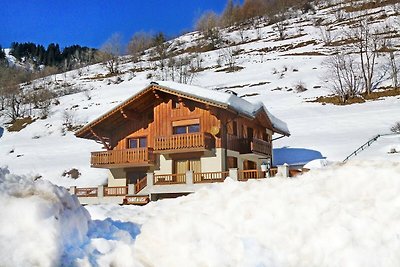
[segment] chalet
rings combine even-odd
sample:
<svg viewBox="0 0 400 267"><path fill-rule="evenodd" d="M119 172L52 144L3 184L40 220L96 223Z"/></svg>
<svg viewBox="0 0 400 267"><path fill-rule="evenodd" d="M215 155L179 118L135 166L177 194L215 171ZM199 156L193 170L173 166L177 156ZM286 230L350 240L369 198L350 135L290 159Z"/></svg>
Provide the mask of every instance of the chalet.
<svg viewBox="0 0 400 267"><path fill-rule="evenodd" d="M113 109L86 125L74 134L78 137L102 142L105 150L91 153L91 167L109 169L108 185L95 188L72 189L84 203L99 202L99 198L106 199L107 195L116 202L139 203L166 197L173 197L190 193L207 183L224 181L227 176L240 180L265 177L266 173L261 170L261 165L272 161L272 134L278 134L284 136L290 136L285 123L273 116L262 103L251 103L233 94L210 90L198 87L169 82L152 83Z"/></svg>

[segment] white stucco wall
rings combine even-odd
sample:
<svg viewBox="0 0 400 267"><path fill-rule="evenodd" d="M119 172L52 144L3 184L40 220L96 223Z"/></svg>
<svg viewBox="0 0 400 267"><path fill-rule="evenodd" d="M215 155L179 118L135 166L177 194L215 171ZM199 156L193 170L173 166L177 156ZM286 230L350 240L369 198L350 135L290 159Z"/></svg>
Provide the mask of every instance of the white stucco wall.
<svg viewBox="0 0 400 267"><path fill-rule="evenodd" d="M159 170L155 170L154 173L155 175L162 174L172 174L172 170L173 168L172 163L172 159L168 159L164 156L166 155L160 155Z"/></svg>
<svg viewBox="0 0 400 267"><path fill-rule="evenodd" d="M207 152L205 156L200 159L202 172L218 172L223 171L225 163L224 152L225 154L225 149L220 148L216 148L214 153L214 151Z"/></svg>
<svg viewBox="0 0 400 267"><path fill-rule="evenodd" d="M125 173L124 169L121 168L119 169L110 169L108 180L108 185L109 187L126 186L126 171Z"/></svg>

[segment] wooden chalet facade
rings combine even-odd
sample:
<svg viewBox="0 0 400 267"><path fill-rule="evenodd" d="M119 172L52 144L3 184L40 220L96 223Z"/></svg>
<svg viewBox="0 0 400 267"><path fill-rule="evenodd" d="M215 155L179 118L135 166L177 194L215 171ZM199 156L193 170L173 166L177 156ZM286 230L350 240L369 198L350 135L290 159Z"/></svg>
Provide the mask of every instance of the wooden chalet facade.
<svg viewBox="0 0 400 267"><path fill-rule="evenodd" d="M151 84L121 104L84 127L75 133L77 137L95 140L103 144L104 150L91 153L91 166L95 168L105 168L110 170L107 188L114 188L115 196L124 196L126 201L133 198L137 200L137 196L155 199L186 194L196 190L196 185L222 181L229 175L229 171L236 170L237 179L259 178L266 174L260 173L260 165L264 162L272 162L272 134L290 135L284 123L269 114L263 105L257 106L232 94L213 91L197 87L168 82ZM105 189L101 196L108 195ZM87 193L79 195L87 197Z"/></svg>

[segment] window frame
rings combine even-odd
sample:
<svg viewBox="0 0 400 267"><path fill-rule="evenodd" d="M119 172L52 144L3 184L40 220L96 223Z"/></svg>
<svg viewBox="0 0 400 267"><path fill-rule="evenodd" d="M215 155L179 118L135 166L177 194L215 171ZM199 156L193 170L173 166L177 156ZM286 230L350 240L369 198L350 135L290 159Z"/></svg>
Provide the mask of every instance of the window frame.
<svg viewBox="0 0 400 267"><path fill-rule="evenodd" d="M128 137L127 140L126 145L127 149L132 149L147 148L148 146L148 137L146 136L139 136L135 137ZM131 140L135 140L137 145L136 147L131 147L130 144ZM141 142L144 138L146 143L146 145L145 146L141 146Z"/></svg>

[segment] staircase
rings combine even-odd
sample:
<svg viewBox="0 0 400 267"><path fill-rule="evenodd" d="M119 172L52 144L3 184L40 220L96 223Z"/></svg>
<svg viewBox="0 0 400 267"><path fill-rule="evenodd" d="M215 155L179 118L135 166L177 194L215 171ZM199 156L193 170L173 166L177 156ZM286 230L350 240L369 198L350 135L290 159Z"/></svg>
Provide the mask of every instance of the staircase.
<svg viewBox="0 0 400 267"><path fill-rule="evenodd" d="M398 134L396 133L390 133L388 134L379 134L373 137L369 140L354 151L348 156L343 160L343 163L345 163L351 158L356 156L362 151L368 148L369 147L381 137L385 136L396 135Z"/></svg>

